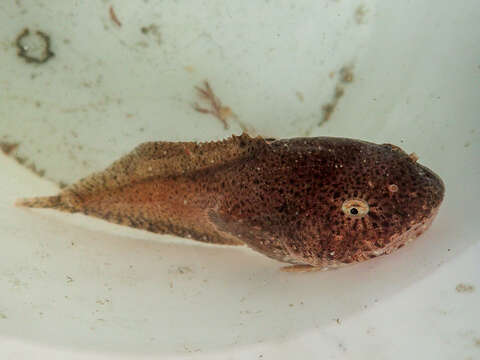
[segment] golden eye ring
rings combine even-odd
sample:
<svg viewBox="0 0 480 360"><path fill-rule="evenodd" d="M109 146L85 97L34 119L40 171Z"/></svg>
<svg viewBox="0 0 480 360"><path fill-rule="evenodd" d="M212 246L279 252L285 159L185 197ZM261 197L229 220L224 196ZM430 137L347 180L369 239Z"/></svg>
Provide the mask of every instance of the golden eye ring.
<svg viewBox="0 0 480 360"><path fill-rule="evenodd" d="M369 206L367 202L365 201L366 200L354 198L356 199L348 199L342 203L342 210L344 214L351 218L361 218L368 214L369 210Z"/></svg>

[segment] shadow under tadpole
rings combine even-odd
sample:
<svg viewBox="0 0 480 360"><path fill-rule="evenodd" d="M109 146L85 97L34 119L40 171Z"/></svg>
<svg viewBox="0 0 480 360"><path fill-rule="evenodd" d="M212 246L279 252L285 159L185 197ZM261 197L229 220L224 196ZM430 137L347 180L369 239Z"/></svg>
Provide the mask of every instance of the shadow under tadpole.
<svg viewBox="0 0 480 360"><path fill-rule="evenodd" d="M448 198L432 228L418 240L394 254L337 270L309 273L286 273L279 271L282 264L263 257L246 248L199 245L194 242L173 242L171 237L154 235L128 229L127 236L109 232L102 221L77 215L59 214L49 211L0 208L0 226L9 228L10 237L2 239L4 248L0 270L1 308L0 333L29 341L85 351L131 353L157 353L204 352L262 342L279 342L304 332L343 320L401 291L434 270L451 256L472 244L468 237L452 244L456 231L450 222L458 202L451 204ZM123 228L113 226L119 233Z"/></svg>

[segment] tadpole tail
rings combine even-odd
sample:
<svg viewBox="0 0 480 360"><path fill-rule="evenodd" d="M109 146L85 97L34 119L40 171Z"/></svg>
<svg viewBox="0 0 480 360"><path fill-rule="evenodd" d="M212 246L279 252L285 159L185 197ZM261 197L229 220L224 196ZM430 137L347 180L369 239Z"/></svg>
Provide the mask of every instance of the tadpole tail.
<svg viewBox="0 0 480 360"><path fill-rule="evenodd" d="M55 195L57 196L38 197L18 199L15 203L15 206L21 207L40 208L51 208L66 211L72 212L73 208L69 204L65 202L62 195Z"/></svg>

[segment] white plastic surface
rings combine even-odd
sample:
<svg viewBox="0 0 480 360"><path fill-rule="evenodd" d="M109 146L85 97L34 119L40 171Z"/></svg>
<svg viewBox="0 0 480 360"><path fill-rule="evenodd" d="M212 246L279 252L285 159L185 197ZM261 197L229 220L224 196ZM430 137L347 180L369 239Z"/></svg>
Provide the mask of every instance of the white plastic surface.
<svg viewBox="0 0 480 360"><path fill-rule="evenodd" d="M121 0L113 2L16 1L0 3L0 141L20 143L14 154L46 172L43 180L6 155L0 157L0 359L105 359L128 358L263 359L407 359L475 359L480 357L480 247L478 206L480 198L480 8L477 1L285 1L187 1L137 2ZM196 99L194 88L207 78L218 96L246 124L258 134L276 137L334 135L396 144L416 155L446 181L446 198L435 223L421 238L394 254L340 270L305 274L279 273L280 264L246 249L202 245L186 240L129 229L79 215L63 214L48 210L34 211L12 207L16 197L55 194L59 189L53 182L70 182L102 168L144 140L218 140L242 130L231 118L231 129L225 131L219 121L191 109ZM55 56L44 64L29 64L17 56L15 37L26 27L49 34ZM331 102L338 83L346 90L329 120L320 127L324 105ZM339 71L345 66L353 71L353 82L341 83ZM122 26L115 24L109 12L110 5Z"/></svg>

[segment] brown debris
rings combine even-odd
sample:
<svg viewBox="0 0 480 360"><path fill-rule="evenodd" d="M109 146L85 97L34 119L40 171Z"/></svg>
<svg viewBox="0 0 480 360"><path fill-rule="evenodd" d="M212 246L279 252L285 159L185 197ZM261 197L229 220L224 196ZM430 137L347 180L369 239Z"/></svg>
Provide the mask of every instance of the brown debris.
<svg viewBox="0 0 480 360"><path fill-rule="evenodd" d="M19 145L18 143L0 142L0 151L1 151L6 155L10 155L13 151L17 149Z"/></svg>
<svg viewBox="0 0 480 360"><path fill-rule="evenodd" d="M196 86L195 88L200 99L205 101L209 103L210 108L206 108L202 107L197 103L193 103L193 108L198 112L206 114L210 114L214 116L221 121L224 126L224 129L228 129L229 125L227 121L229 118L236 122L243 132L248 134L252 136L256 136L256 131L254 128L240 120L237 115L233 112L231 108L227 106L223 106L220 100L214 93L208 81L204 81L203 87Z"/></svg>
<svg viewBox="0 0 480 360"><path fill-rule="evenodd" d="M122 25L122 24L119 20L112 6L109 7L109 12L111 20L118 26L121 27Z"/></svg>
<svg viewBox="0 0 480 360"><path fill-rule="evenodd" d="M458 293L473 293L475 289L476 288L472 285L470 284L461 283L457 284L456 288L455 288Z"/></svg>
<svg viewBox="0 0 480 360"><path fill-rule="evenodd" d="M17 55L22 58L28 63L34 63L41 64L46 62L55 55L50 48L51 44L50 37L42 31L37 31L34 33L43 43L42 50L40 54L36 54L33 47L29 46L25 43L28 38L32 36L29 29L25 28L17 37L15 43L17 49Z"/></svg>
<svg viewBox="0 0 480 360"><path fill-rule="evenodd" d="M353 76L353 70L351 66L345 66L341 68L339 72L340 74L340 78L341 82L345 83L349 83L353 82L354 77Z"/></svg>
<svg viewBox="0 0 480 360"><path fill-rule="evenodd" d="M210 114L216 117L223 124L225 129L229 129L229 125L226 118L234 116L233 112L230 107L226 106L222 106L220 99L215 95L208 81L204 81L203 88L199 86L196 86L197 94L201 100L208 102L211 108L210 109L201 107L198 103L193 104L193 108L198 112L206 114Z"/></svg>
<svg viewBox="0 0 480 360"><path fill-rule="evenodd" d="M337 85L333 99L330 103L325 104L322 108L323 112L323 116L319 124L319 126L328 121L335 110L338 104L340 98L344 95L344 90L342 86Z"/></svg>
<svg viewBox="0 0 480 360"><path fill-rule="evenodd" d="M303 103L304 101L304 96L302 92L298 91L297 90L296 95L299 101Z"/></svg>
<svg viewBox="0 0 480 360"><path fill-rule="evenodd" d="M343 85L353 82L354 78L353 71L353 66L343 66L339 71L340 78L337 84L333 98L329 103L325 104L322 108L323 114L322 118L318 124L319 127L324 123L328 121L331 117L337 106L340 99L345 94L345 89ZM330 72L330 77L332 77L331 74Z"/></svg>
<svg viewBox="0 0 480 360"><path fill-rule="evenodd" d="M27 159L16 154L16 150L17 150L20 144L19 143L15 143L4 141L0 141L0 151L6 155L12 158L20 164L26 167L39 176L42 177L45 175L45 170L37 168L33 162L27 162Z"/></svg>
<svg viewBox="0 0 480 360"><path fill-rule="evenodd" d="M158 45L161 45L162 41L162 35L160 31L159 26L155 24L151 24L148 26L144 26L140 29L143 35L151 35L156 41Z"/></svg>

